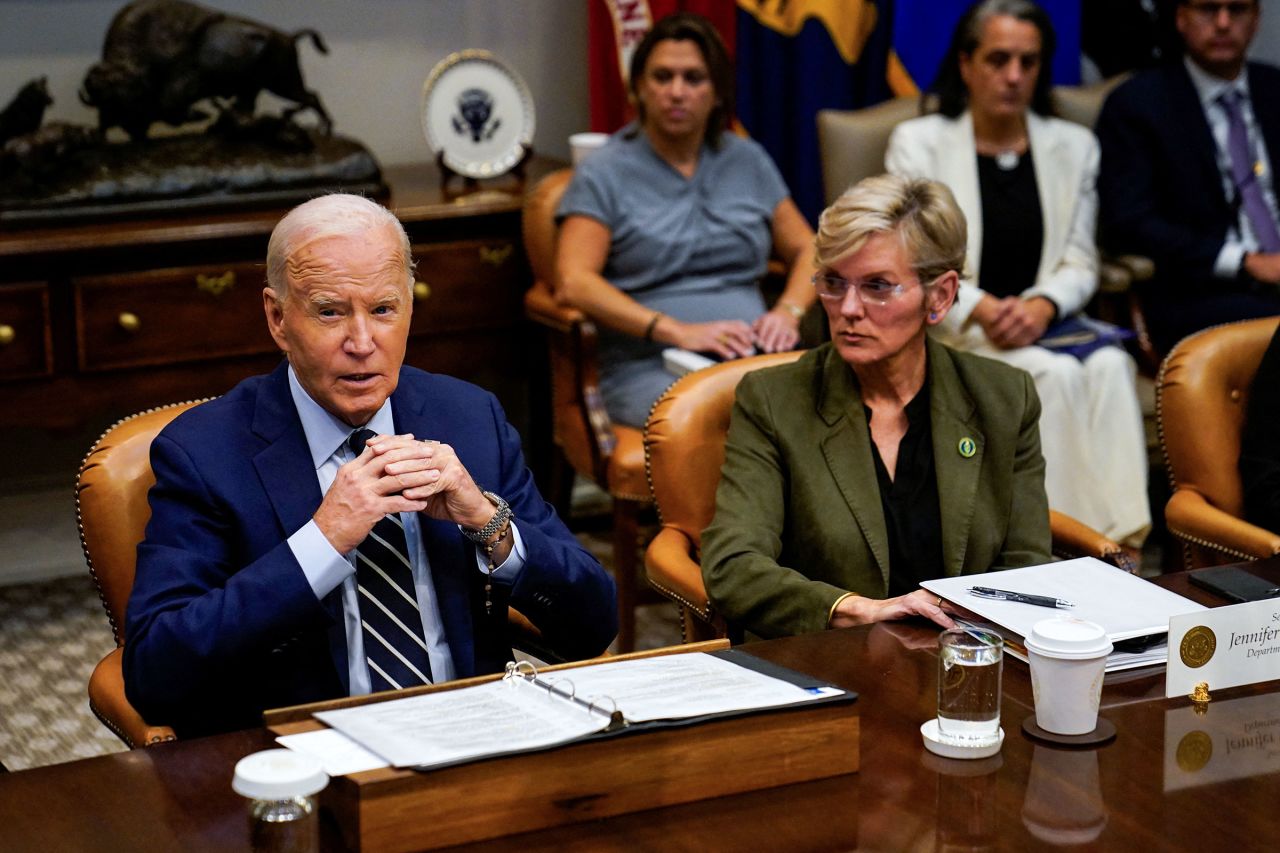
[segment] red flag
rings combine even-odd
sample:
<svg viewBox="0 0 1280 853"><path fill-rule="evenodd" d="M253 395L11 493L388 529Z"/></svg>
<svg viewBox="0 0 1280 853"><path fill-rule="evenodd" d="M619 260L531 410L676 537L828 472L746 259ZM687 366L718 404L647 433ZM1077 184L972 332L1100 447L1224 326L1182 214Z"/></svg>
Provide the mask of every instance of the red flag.
<svg viewBox="0 0 1280 853"><path fill-rule="evenodd" d="M708 18L720 33L732 58L733 53L736 6L734 0L591 0L588 9L588 41L590 126L593 131L613 132L635 117L625 82L632 53L654 22L677 11L693 12Z"/></svg>

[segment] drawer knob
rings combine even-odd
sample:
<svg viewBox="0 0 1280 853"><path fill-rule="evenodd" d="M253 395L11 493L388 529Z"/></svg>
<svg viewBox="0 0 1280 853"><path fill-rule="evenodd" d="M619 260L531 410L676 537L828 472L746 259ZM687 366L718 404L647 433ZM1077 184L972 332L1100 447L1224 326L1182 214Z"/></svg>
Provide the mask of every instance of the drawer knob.
<svg viewBox="0 0 1280 853"><path fill-rule="evenodd" d="M10 344L16 339L16 332L12 326L6 324L4 325L0 325L0 346L5 346Z"/></svg>
<svg viewBox="0 0 1280 853"><path fill-rule="evenodd" d="M483 263L489 264L493 266L500 266L505 263L511 254L514 248L513 244L508 243L504 245L492 248L483 246L479 247L479 260Z"/></svg>
<svg viewBox="0 0 1280 853"><path fill-rule="evenodd" d="M236 274L234 270L229 270L219 275L211 275L200 273L195 275L196 285L198 290L209 294L214 297L218 297L235 286L236 280Z"/></svg>
<svg viewBox="0 0 1280 853"><path fill-rule="evenodd" d="M129 333L134 333L138 331L141 325L139 317L135 314L131 312L123 312L118 315L117 321L120 328Z"/></svg>
<svg viewBox="0 0 1280 853"><path fill-rule="evenodd" d="M431 293L431 288L426 282L418 280L413 284L413 293L415 301L424 301L430 297Z"/></svg>

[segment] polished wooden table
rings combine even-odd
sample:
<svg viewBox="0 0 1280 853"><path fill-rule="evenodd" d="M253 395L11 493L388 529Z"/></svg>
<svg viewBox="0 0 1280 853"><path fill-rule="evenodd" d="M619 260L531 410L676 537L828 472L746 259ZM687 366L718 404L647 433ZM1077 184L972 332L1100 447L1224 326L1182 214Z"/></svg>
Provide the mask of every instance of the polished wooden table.
<svg viewBox="0 0 1280 853"><path fill-rule="evenodd" d="M1163 699L1163 669L1110 676L1103 691L1103 713L1119 730L1114 742L1092 749L1065 749L1034 743L1020 732L1021 721L1033 711L1028 668L1012 659L1005 666L1003 716L1006 741L1000 755L974 763L940 759L923 750L918 726L936 712L936 630L902 622L744 645L744 650L858 691L862 726L859 774L602 820L490 842L479 849L586 850L1025 850L1067 846L1087 850L1255 850L1275 848L1278 825L1275 814L1280 792L1280 692L1275 684L1216 692L1205 713L1198 715L1187 699ZM232 767L241 756L273 745L269 732L257 730L158 746L0 776L0 850L191 851L248 849L245 802L230 790ZM1255 721L1248 736L1228 747L1271 758L1261 775L1199 783L1195 774L1211 764L1202 749L1183 749L1213 737L1215 722L1238 721L1242 708ZM1224 604L1177 574L1160 579L1160 584L1207 604ZM342 849L331 815L321 820L326 849ZM1280 559L1251 569L1280 583ZM430 820L430 802L425 802L422 820Z"/></svg>

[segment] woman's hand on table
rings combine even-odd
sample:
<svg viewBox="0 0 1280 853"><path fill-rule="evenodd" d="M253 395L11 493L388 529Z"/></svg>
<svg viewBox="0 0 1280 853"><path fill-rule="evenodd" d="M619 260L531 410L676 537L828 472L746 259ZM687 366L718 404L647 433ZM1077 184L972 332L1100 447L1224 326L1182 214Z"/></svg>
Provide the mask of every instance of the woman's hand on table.
<svg viewBox="0 0 1280 853"><path fill-rule="evenodd" d="M683 323L672 321L672 330L665 336L669 342L681 348L696 352L711 352L723 359L732 359L755 354L755 340L751 327L744 322L727 320L701 323Z"/></svg>
<svg viewBox="0 0 1280 853"><path fill-rule="evenodd" d="M795 348L799 340L799 321L792 313L784 308L775 308L759 316L751 326L755 338L756 344L761 352L770 353L788 351Z"/></svg>
<svg viewBox="0 0 1280 853"><path fill-rule="evenodd" d="M830 628L840 628L919 616L929 619L944 628L954 628L954 623L938 604L938 596L922 589L905 595L887 599L875 599L852 595L840 601L831 617Z"/></svg>

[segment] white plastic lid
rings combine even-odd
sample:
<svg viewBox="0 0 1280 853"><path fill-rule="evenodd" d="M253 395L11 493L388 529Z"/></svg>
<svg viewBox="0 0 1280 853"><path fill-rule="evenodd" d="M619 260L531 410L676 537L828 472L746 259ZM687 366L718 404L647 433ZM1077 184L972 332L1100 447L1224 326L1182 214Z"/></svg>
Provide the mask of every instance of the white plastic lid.
<svg viewBox="0 0 1280 853"><path fill-rule="evenodd" d="M254 753L240 760L235 767L232 787L239 795L258 800L282 800L311 795L325 788L329 780L319 759L286 749L272 749Z"/></svg>
<svg viewBox="0 0 1280 853"><path fill-rule="evenodd" d="M1065 659L1087 659L1109 654L1114 647L1101 625L1077 618L1059 617L1040 621L1034 625L1030 635L1025 638L1026 648L1046 657Z"/></svg>

